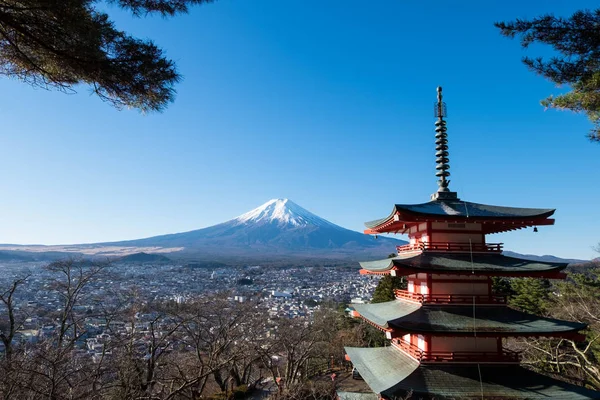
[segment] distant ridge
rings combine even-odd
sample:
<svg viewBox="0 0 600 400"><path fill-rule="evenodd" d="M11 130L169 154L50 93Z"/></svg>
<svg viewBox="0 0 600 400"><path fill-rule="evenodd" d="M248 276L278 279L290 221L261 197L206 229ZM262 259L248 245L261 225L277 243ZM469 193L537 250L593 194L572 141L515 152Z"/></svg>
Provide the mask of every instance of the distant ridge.
<svg viewBox="0 0 600 400"><path fill-rule="evenodd" d="M56 246L0 245L0 261L20 261L63 258L71 255L87 257L110 257L120 262L151 263L171 262L175 259L202 263L215 262L243 264L249 262L264 263L275 260L279 265L287 263L307 265L319 260L338 260L347 263L384 258L395 251L395 247L407 242L387 237L377 238L344 228L314 214L288 199L271 199L256 208L228 221L212 226L187 232L156 236L142 239L103 243ZM589 260L564 259L550 255L540 256L504 251L504 255L540 261L580 264Z"/></svg>
<svg viewBox="0 0 600 400"><path fill-rule="evenodd" d="M10 251L0 251L0 261L33 261L33 257L19 253Z"/></svg>
<svg viewBox="0 0 600 400"><path fill-rule="evenodd" d="M139 252L122 257L117 260L117 262L124 263L167 263L172 261L171 259L163 255L159 254L151 254L143 252Z"/></svg>
<svg viewBox="0 0 600 400"><path fill-rule="evenodd" d="M589 262L591 260L569 259L565 259L561 258L551 255L540 255L542 256L527 254L522 254L510 251L504 251L503 254L507 256L525 259L534 261L553 262L560 262L564 263L564 262L576 264Z"/></svg>

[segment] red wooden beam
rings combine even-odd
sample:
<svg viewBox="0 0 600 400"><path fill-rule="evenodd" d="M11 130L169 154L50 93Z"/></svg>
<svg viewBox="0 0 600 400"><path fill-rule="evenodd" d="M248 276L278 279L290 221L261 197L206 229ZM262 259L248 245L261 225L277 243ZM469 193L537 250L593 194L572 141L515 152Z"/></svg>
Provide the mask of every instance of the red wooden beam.
<svg viewBox="0 0 600 400"><path fill-rule="evenodd" d="M479 223L483 225L482 230L487 233L507 231L507 230L520 229L533 226L554 225L555 220L551 218L527 219L503 219L501 218L495 219L476 217L447 218L431 217L413 217L402 214L395 214L399 217L397 221L392 217L375 227L367 229L363 232L369 234L390 233L404 231L414 225L423 222L466 223L464 222Z"/></svg>
<svg viewBox="0 0 600 400"><path fill-rule="evenodd" d="M391 270L381 271L372 271L365 269L360 269L359 272L362 275L387 275L391 273Z"/></svg>

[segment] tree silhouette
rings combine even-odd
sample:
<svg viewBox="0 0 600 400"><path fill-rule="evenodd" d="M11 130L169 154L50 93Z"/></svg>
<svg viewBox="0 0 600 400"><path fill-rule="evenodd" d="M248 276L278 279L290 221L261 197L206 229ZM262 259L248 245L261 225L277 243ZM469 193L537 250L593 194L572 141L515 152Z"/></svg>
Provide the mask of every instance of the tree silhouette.
<svg viewBox="0 0 600 400"><path fill-rule="evenodd" d="M518 19L513 22L499 22L495 23L503 35L511 38L519 37L522 47L526 48L535 43L550 45L558 54L550 59L524 57L522 61L533 71L545 77L558 85L568 85L571 90L567 93L556 96L550 96L540 102L546 107L585 113L594 125L588 136L593 141L600 141L600 9L593 11L588 10L578 11L568 18L556 17L550 14L529 20Z"/></svg>
<svg viewBox="0 0 600 400"><path fill-rule="evenodd" d="M77 84L88 84L96 95L118 107L130 107L144 111L160 111L174 99L175 91L173 86L181 79L173 62L165 57L162 50L149 40L137 39L116 28L110 17L97 6L105 3L98 0L0 0L0 74L21 80L34 86L72 92ZM213 0L107 0L137 16L156 14L168 16L187 12L189 5L209 2Z"/></svg>
<svg viewBox="0 0 600 400"><path fill-rule="evenodd" d="M402 277L396 277L389 275L385 275L379 282L376 288L371 303L377 303L384 302L394 300L395 298L394 289L406 289L406 283Z"/></svg>

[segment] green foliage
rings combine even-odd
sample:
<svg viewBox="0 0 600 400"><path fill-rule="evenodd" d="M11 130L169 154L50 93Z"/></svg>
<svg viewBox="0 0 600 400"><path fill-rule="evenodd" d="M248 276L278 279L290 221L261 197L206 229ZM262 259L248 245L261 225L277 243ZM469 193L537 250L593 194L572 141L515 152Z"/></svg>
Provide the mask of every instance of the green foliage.
<svg viewBox="0 0 600 400"><path fill-rule="evenodd" d="M509 278L501 277L492 277L492 292L495 294L510 296L515 294L514 293L511 282Z"/></svg>
<svg viewBox="0 0 600 400"><path fill-rule="evenodd" d="M316 307L319 303L315 300L310 298L305 300L304 301L304 305L311 308Z"/></svg>
<svg viewBox="0 0 600 400"><path fill-rule="evenodd" d="M247 385L243 385L236 387L233 394L233 398L236 399L243 399L247 397L249 393L249 389Z"/></svg>
<svg viewBox="0 0 600 400"><path fill-rule="evenodd" d="M545 15L529 20L518 19L513 22L499 22L494 25L501 30L502 35L512 38L519 37L521 45L525 48L534 43L541 43L551 46L558 54L548 60L526 57L522 60L531 70L545 77L556 84L569 86L572 91L556 96L550 96L541 102L546 107L585 113L594 126L589 134L589 138L594 141L600 141L600 37L599 33L600 19L600 9L594 11L586 10L578 11L568 18L562 18L551 15Z"/></svg>
<svg viewBox="0 0 600 400"><path fill-rule="evenodd" d="M379 303L393 300L395 298L394 291L396 289L406 289L406 284L405 280L401 277L394 277L390 275L385 275L379 282L376 288L371 303Z"/></svg>
<svg viewBox="0 0 600 400"><path fill-rule="evenodd" d="M554 295L550 296L547 305L548 316L558 319L581 322L587 324L589 328L582 332L585 336L585 340L581 341L568 339L536 340L530 339L532 345L527 349L525 361L541 370L558 373L565 378L580 382L596 390L600 390L600 269L590 269L585 274L571 273L566 281L557 282L553 288Z"/></svg>
<svg viewBox="0 0 600 400"><path fill-rule="evenodd" d="M383 332L363 321L364 328L362 338L363 342L366 347L382 347L386 345L387 340Z"/></svg>
<svg viewBox="0 0 600 400"><path fill-rule="evenodd" d="M509 298L509 305L523 311L539 315L543 315L547 313L551 285L547 279L525 278L518 278L512 280L511 284L512 294Z"/></svg>
<svg viewBox="0 0 600 400"><path fill-rule="evenodd" d="M162 50L149 40L137 39L118 29L103 10L106 8L104 2L96 0L4 0L0 4L0 74L21 80L35 86L58 89L67 92L72 92L77 84L88 84L96 95L118 107L131 107L144 111L160 111L175 98L173 85L181 79L172 60L165 58ZM186 12L188 5L204 3L212 0L108 0L138 16L157 14L167 16Z"/></svg>

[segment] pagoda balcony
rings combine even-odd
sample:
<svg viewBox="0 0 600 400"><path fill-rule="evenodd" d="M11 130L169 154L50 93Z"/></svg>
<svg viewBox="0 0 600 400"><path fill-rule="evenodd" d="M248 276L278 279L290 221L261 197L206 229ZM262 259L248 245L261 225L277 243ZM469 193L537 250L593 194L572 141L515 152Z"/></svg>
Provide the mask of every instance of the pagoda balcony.
<svg viewBox="0 0 600 400"><path fill-rule="evenodd" d="M470 305L474 304L487 305L504 305L508 302L506 296L500 295L472 295L450 294L424 294L408 292L407 290L396 289L394 292L397 299L407 300L424 304L461 304Z"/></svg>
<svg viewBox="0 0 600 400"><path fill-rule="evenodd" d="M419 252L441 252L480 253L501 253L503 250L503 243L472 243L450 242L417 242L396 247L398 254L421 251Z"/></svg>
<svg viewBox="0 0 600 400"><path fill-rule="evenodd" d="M414 358L423 364L444 363L464 363L468 364L472 363L507 364L518 364L520 361L520 353L504 349L500 351L494 352L460 351L450 352L452 351L426 351L422 350L415 345L400 339L392 342L392 345Z"/></svg>

